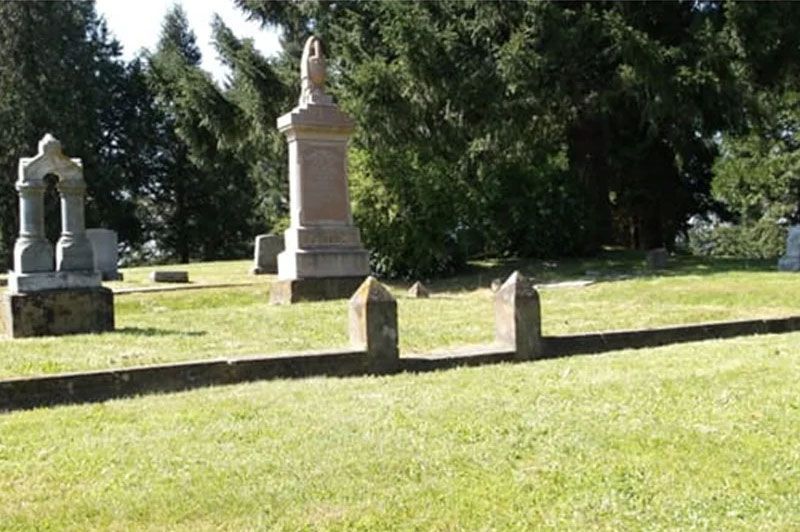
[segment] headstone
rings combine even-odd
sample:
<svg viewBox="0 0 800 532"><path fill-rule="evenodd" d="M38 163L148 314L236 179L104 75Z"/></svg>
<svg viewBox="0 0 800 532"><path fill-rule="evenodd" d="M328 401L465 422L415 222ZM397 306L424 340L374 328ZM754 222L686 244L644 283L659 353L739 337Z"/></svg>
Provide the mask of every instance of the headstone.
<svg viewBox="0 0 800 532"><path fill-rule="evenodd" d="M532 282L516 270L505 282L495 294L495 335L497 343L514 348L516 359L526 360L540 357L542 353L541 320L539 296Z"/></svg>
<svg viewBox="0 0 800 532"><path fill-rule="evenodd" d="M387 288L370 275L360 286L349 300L349 333L351 344L366 351L367 359L366 366L369 371L382 372L390 371L396 368L399 361L397 307L396 301Z"/></svg>
<svg viewBox="0 0 800 532"><path fill-rule="evenodd" d="M421 282L417 281L409 289L408 293L411 297L418 298L430 298L430 292Z"/></svg>
<svg viewBox="0 0 800 532"><path fill-rule="evenodd" d="M796 225L790 227L788 232L786 250L785 254L779 259L778 268L781 271L791 271L793 272L800 271L800 225Z"/></svg>
<svg viewBox="0 0 800 532"><path fill-rule="evenodd" d="M656 248L648 251L646 257L647 267L652 270L656 270L665 269L668 265L668 251L664 248Z"/></svg>
<svg viewBox="0 0 800 532"><path fill-rule="evenodd" d="M314 36L306 41L301 62L301 93L298 106L277 120L278 129L286 135L288 141L290 193L290 226L285 232L285 250L278 255L278 279L269 296L273 303L291 303L302 300L313 300L349 297L369 273L369 257L361 242L359 230L353 223L349 199L347 169L347 143L355 125L350 117L343 113L325 92L326 66L321 42Z"/></svg>
<svg viewBox="0 0 800 532"><path fill-rule="evenodd" d="M187 271L154 271L150 273L150 281L158 283L189 283L189 275Z"/></svg>
<svg viewBox="0 0 800 532"><path fill-rule="evenodd" d="M59 141L48 134L39 143L37 156L30 158L20 158L16 188L19 194L20 231L14 247L14 270L9 272L8 283L9 291L4 295L2 313L6 332L13 337L38 336L109 331L114 329L113 292L101 286L101 274L95 270L92 246L86 234L84 218L84 199L86 187L81 159L71 159L64 155ZM51 174L59 178L56 187L60 196L62 232L53 252L53 245L45 238L44 194L47 187L44 177Z"/></svg>
<svg viewBox="0 0 800 532"><path fill-rule="evenodd" d="M277 259L278 254L284 250L284 242L283 237L276 235L268 235L258 235L255 240L255 248L254 265L250 272L255 275L264 274L274 274L278 272Z"/></svg>
<svg viewBox="0 0 800 532"><path fill-rule="evenodd" d="M99 228L87 229L86 233L92 246L95 270L100 272L103 280L109 281L118 280L122 280L123 276L118 271L118 237L116 232L112 230Z"/></svg>

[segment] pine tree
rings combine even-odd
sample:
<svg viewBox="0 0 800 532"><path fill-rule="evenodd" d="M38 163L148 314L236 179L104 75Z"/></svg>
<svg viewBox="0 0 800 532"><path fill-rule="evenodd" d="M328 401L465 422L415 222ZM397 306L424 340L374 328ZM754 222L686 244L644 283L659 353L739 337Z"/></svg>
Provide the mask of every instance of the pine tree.
<svg viewBox="0 0 800 532"><path fill-rule="evenodd" d="M18 158L35 154L37 142L48 131L61 140L68 154L83 160L87 184L87 223L106 225L119 231L121 241L134 242L138 235L138 224L132 209L136 181L130 172L122 171L118 163L123 158L119 152L118 142L129 135L114 108L127 99L127 70L119 58L119 45L108 36L104 23L95 12L93 2L67 0L60 2L0 2L0 176L0 262L9 263L11 248L17 232L17 202L14 186ZM57 235L59 228L57 213L51 212L47 221L51 238Z"/></svg>

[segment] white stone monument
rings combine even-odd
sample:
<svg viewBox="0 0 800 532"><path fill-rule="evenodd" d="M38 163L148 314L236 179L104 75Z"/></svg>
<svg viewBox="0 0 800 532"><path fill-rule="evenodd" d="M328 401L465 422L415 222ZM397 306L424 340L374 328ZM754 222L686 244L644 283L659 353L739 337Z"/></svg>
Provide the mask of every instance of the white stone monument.
<svg viewBox="0 0 800 532"><path fill-rule="evenodd" d="M118 270L118 236L116 231L100 228L86 229L86 234L90 241L94 256L94 262L95 270L101 273L102 279L107 281L118 280L122 280L123 276Z"/></svg>
<svg viewBox="0 0 800 532"><path fill-rule="evenodd" d="M789 228L787 239L786 253L779 259L778 266L779 271L790 271L795 272L800 271L800 225L794 225Z"/></svg>
<svg viewBox="0 0 800 532"><path fill-rule="evenodd" d="M353 121L343 113L324 90L326 67L321 41L311 36L306 42L301 63L301 93L298 106L277 120L278 129L287 136L289 151L290 208L290 226L285 232L285 249L278 257L278 280L271 289L272 303L290 303L302 300L349 298L369 273L368 253L361 244L359 229L353 224L349 200L347 170L347 144L354 127Z"/></svg>
<svg viewBox="0 0 800 532"><path fill-rule="evenodd" d="M92 246L85 233L84 209L85 184L81 159L71 159L64 155L59 141L48 134L40 141L38 154L33 158L20 158L16 188L19 193L20 229L14 248L14 269L8 275L8 291L4 296L2 313L6 331L11 337L38 336L112 330L114 326L113 297L111 291L101 286L101 274L95 270ZM62 231L53 253L53 246L45 237L44 203L45 177L51 173L58 177L57 189L60 195Z"/></svg>

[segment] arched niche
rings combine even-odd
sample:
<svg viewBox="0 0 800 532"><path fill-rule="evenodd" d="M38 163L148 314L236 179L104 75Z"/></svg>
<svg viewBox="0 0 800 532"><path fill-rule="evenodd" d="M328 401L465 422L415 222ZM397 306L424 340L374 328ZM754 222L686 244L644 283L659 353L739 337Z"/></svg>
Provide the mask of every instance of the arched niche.
<svg viewBox="0 0 800 532"><path fill-rule="evenodd" d="M37 155L30 158L20 158L16 188L19 194L20 230L14 251L14 272L25 274L47 272L55 271L94 271L92 246L85 234L84 201L86 187L81 160L67 157L62 150L61 143L48 133L39 142ZM57 187L61 205L61 235L56 245L55 253L45 234L44 194L47 184L45 177L51 173L58 177Z"/></svg>

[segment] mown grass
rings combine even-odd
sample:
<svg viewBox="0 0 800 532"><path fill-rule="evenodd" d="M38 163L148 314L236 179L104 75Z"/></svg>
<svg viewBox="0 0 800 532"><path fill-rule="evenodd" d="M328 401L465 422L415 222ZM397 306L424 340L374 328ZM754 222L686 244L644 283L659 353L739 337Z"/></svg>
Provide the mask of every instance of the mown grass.
<svg viewBox="0 0 800 532"><path fill-rule="evenodd" d="M667 271L653 274L643 271L641 254L610 253L595 259L566 261L558 264L537 262L476 264L471 272L458 277L430 282L436 296L425 301L405 297L406 283L389 283L398 300L401 350L406 354L462 345L489 343L493 338L493 305L489 282L518 268L542 283L584 277L587 269L600 281L587 287L541 289L543 330L548 335L735 319L773 317L800 314L800 275L774 272L772 264L678 258ZM80 370L119 367L184 360L333 348L347 346L346 324L347 302L338 301L277 307L268 304L270 276L249 277L247 261L186 265L193 279L208 283L248 281L256 283L247 287L117 295L116 300L117 332L107 334L19 340L0 339L0 378ZM126 283L143 284L150 267L125 271Z"/></svg>
<svg viewBox="0 0 800 532"><path fill-rule="evenodd" d="M386 529L719 530L796 530L800 525L800 400L798 396L800 333L687 344L594 356L377 378L315 379L255 383L89 405L0 414L0 528L4 530L224 530L283 529L382 530Z"/></svg>

